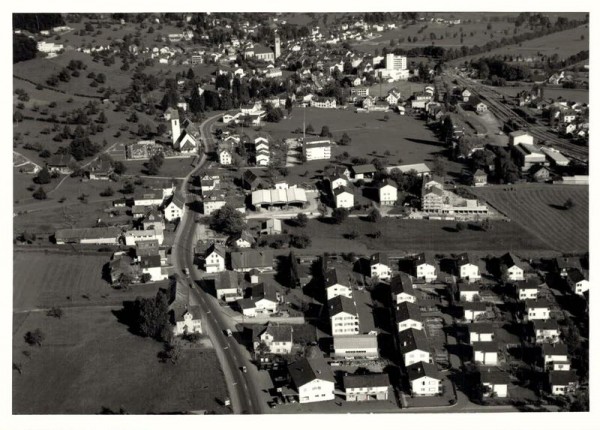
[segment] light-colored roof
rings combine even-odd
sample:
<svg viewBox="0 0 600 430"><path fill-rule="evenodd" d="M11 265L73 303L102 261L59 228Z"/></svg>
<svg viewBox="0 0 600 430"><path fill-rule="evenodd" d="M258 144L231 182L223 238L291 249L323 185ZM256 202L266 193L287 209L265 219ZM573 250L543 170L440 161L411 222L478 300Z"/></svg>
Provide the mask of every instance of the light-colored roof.
<svg viewBox="0 0 600 430"><path fill-rule="evenodd" d="M81 239L115 238L121 235L121 229L117 227L98 227L94 228L87 228L65 229L60 229L55 232L55 239L58 241Z"/></svg>
<svg viewBox="0 0 600 430"><path fill-rule="evenodd" d="M373 335L363 334L357 335L333 336L333 345L334 349L356 349L360 350L367 349L375 349L378 347L377 336Z"/></svg>

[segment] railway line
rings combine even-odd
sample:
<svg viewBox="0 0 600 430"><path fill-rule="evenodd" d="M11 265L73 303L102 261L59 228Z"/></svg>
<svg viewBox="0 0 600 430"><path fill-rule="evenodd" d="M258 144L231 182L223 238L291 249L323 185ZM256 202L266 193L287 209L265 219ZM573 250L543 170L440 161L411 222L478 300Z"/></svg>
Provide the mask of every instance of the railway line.
<svg viewBox="0 0 600 430"><path fill-rule="evenodd" d="M502 121L507 122L511 120L540 141L546 141L548 145L559 150L566 156L584 163L588 163L589 152L588 148L575 145L561 138L546 130L545 127L538 127L534 126L522 118L509 107L499 100L503 95L493 89L456 75L451 76L461 85L469 88L471 92L487 102L488 108L495 116Z"/></svg>

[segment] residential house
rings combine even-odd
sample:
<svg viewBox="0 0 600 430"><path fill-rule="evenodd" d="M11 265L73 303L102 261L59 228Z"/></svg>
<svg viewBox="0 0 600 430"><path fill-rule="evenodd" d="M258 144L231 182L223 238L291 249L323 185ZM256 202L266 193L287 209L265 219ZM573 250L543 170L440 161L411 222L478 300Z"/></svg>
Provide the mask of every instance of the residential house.
<svg viewBox="0 0 600 430"><path fill-rule="evenodd" d="M217 273L225 271L226 252L225 248L221 245L212 243L205 252L204 263L205 261L205 271L208 273Z"/></svg>
<svg viewBox="0 0 600 430"><path fill-rule="evenodd" d="M498 344L495 340L490 342L472 342L473 353L473 357L474 361L481 364L485 366L496 366L498 363Z"/></svg>
<svg viewBox="0 0 600 430"><path fill-rule="evenodd" d="M200 306L190 306L187 308L183 309L175 307L173 310L175 322L174 328L173 329L176 336L194 333L203 333L202 329L201 310Z"/></svg>
<svg viewBox="0 0 600 430"><path fill-rule="evenodd" d="M482 302L467 302L462 305L464 313L464 317L466 321L472 322L480 320L486 317L487 309L487 305Z"/></svg>
<svg viewBox="0 0 600 430"><path fill-rule="evenodd" d="M431 354L429 350L429 345L425 334L423 330L417 330L411 327L411 329L403 331L398 334L399 343L399 347L403 360L405 366L409 366L412 364L420 362L431 363Z"/></svg>
<svg viewBox="0 0 600 430"><path fill-rule="evenodd" d="M525 281L518 281L516 284L516 295L518 299L522 301L529 300L537 300L540 288L540 283L538 279L534 278L530 278Z"/></svg>
<svg viewBox="0 0 600 430"><path fill-rule="evenodd" d="M184 211L185 203L184 199L180 194L176 193L173 197L169 203L164 209L164 214L166 219L171 222L182 217Z"/></svg>
<svg viewBox="0 0 600 430"><path fill-rule="evenodd" d="M373 360L379 359L378 343L376 335L368 334L355 334L353 335L339 335L333 337L333 351L332 358L338 360L350 361L351 360L362 360L366 359Z"/></svg>
<svg viewBox="0 0 600 430"><path fill-rule="evenodd" d="M558 342L556 343L543 343L541 347L544 369L551 367L556 363L568 363L569 361L567 345L563 343Z"/></svg>
<svg viewBox="0 0 600 430"><path fill-rule="evenodd" d="M483 388L483 397L487 397L504 398L508 397L508 385L510 381L510 376L508 373L496 370L492 370L488 368L480 373L480 381Z"/></svg>
<svg viewBox="0 0 600 430"><path fill-rule="evenodd" d="M215 189L206 193L203 198L203 211L205 215L209 215L216 211L222 207L227 203L226 194L223 190Z"/></svg>
<svg viewBox="0 0 600 430"><path fill-rule="evenodd" d="M141 273L139 267L130 256L122 252L118 252L113 254L108 264L108 269L110 274L111 284L117 284L124 278L128 279L132 282L135 282L139 280Z"/></svg>
<svg viewBox="0 0 600 430"><path fill-rule="evenodd" d="M441 377L437 367L433 364L426 362L420 361L407 366L406 368L411 389L411 394L414 396L433 396L441 393Z"/></svg>
<svg viewBox="0 0 600 430"><path fill-rule="evenodd" d="M336 208L346 208L348 209L354 207L354 195L348 187L342 186L333 190L334 199Z"/></svg>
<svg viewBox="0 0 600 430"><path fill-rule="evenodd" d="M488 111L488 107L485 103L481 102L480 102L475 105L475 111L480 114Z"/></svg>
<svg viewBox="0 0 600 430"><path fill-rule="evenodd" d="M262 180L251 170L247 168L242 175L242 184L243 188L249 190L253 191L263 186Z"/></svg>
<svg viewBox="0 0 600 430"><path fill-rule="evenodd" d="M90 163L85 173L86 177L92 180L110 180L114 172L114 169L111 162L104 157L100 157Z"/></svg>
<svg viewBox="0 0 600 430"><path fill-rule="evenodd" d="M251 233L247 230L243 230L243 231L237 234L232 235L228 240L227 245L234 248L249 248L253 246L256 242L254 238Z"/></svg>
<svg viewBox="0 0 600 430"><path fill-rule="evenodd" d="M560 341L560 333L559 326L556 320L552 319L547 320L535 320L531 322L532 337L535 341L535 343L542 344L548 343L552 344L556 343Z"/></svg>
<svg viewBox="0 0 600 430"><path fill-rule="evenodd" d="M566 279L568 275L569 270L573 269L577 269L582 272L582 268L580 260L578 257L557 257L555 261L557 271L561 277Z"/></svg>
<svg viewBox="0 0 600 430"><path fill-rule="evenodd" d="M569 371L550 371L548 374L548 379L550 390L553 395L565 395L572 394L576 392L579 386L578 379L577 375L575 371L567 370Z"/></svg>
<svg viewBox="0 0 600 430"><path fill-rule="evenodd" d="M73 168L75 164L75 159L69 154L54 154L49 160L46 166L49 172L52 173L69 174L73 173Z"/></svg>
<svg viewBox="0 0 600 430"><path fill-rule="evenodd" d="M392 272L389 260L387 254L383 253L376 253L370 256L370 276L373 278L377 278L380 280L388 280L392 277Z"/></svg>
<svg viewBox="0 0 600 430"><path fill-rule="evenodd" d="M139 257L139 263L142 274L150 275L150 280L155 281L161 281L167 279L169 275L167 271L162 267L161 263L161 259L160 255L156 254L157 255L147 255Z"/></svg>
<svg viewBox="0 0 600 430"><path fill-rule="evenodd" d="M134 193L133 201L135 206L160 206L164 200L162 190L141 190L138 192Z"/></svg>
<svg viewBox="0 0 600 430"><path fill-rule="evenodd" d="M467 329L469 333L469 341L472 346L476 342L492 342L495 336L493 324L485 322L477 322L475 323L471 323L467 325Z"/></svg>
<svg viewBox="0 0 600 430"><path fill-rule="evenodd" d="M397 88L393 88L389 90L385 100L386 100L389 105L393 106L397 105L401 98L401 94L399 90Z"/></svg>
<svg viewBox="0 0 600 430"><path fill-rule="evenodd" d="M538 320L546 320L550 318L550 303L545 299L541 299L533 300L529 299L525 301L525 314L524 316L527 321Z"/></svg>
<svg viewBox="0 0 600 430"><path fill-rule="evenodd" d="M275 218L271 218L263 221L261 225L261 229L260 234L274 235L281 234L283 230L282 229L282 224L280 219Z"/></svg>
<svg viewBox="0 0 600 430"><path fill-rule="evenodd" d="M163 231L165 227L164 219L163 218L163 214L153 207L149 207L151 208L146 208L147 210L142 220L142 226L143 230L151 230L149 229L159 230Z"/></svg>
<svg viewBox="0 0 600 430"><path fill-rule="evenodd" d="M437 279L436 267L435 262L429 254L421 253L416 256L414 263L416 275L417 278L425 280L427 282L431 282Z"/></svg>
<svg viewBox="0 0 600 430"><path fill-rule="evenodd" d="M334 337L340 335L352 335L359 334L359 315L354 300L341 295L333 298L327 301L327 305L329 312L332 334Z"/></svg>
<svg viewBox="0 0 600 430"><path fill-rule="evenodd" d="M468 89L466 89L462 91L461 96L464 103L468 103L470 98L472 94Z"/></svg>
<svg viewBox="0 0 600 430"><path fill-rule="evenodd" d="M253 340L254 351L257 352L262 345L269 353L276 354L291 354L293 343L293 327L289 325L282 325L275 323L268 322L266 326L258 328L256 335Z"/></svg>
<svg viewBox="0 0 600 430"><path fill-rule="evenodd" d="M525 265L512 253L509 252L500 257L500 265L506 267L506 271L509 281L515 282L524 280Z"/></svg>
<svg viewBox="0 0 600 430"><path fill-rule="evenodd" d="M158 240L149 240L147 241L138 241L136 244L136 249L135 251L136 257L139 257L151 255L159 255L159 247Z"/></svg>
<svg viewBox="0 0 600 430"><path fill-rule="evenodd" d="M334 388L335 379L332 370L323 357L303 358L287 366L292 382L298 393L299 401L300 404L322 401L327 401L335 399Z"/></svg>
<svg viewBox="0 0 600 430"><path fill-rule="evenodd" d="M481 300L480 293L480 286L476 284L469 284L462 282L458 282L458 289L459 293L460 301L465 302L472 302Z"/></svg>
<svg viewBox="0 0 600 430"><path fill-rule="evenodd" d="M369 180L373 179L374 175L377 171L377 170L373 164L365 164L363 165L359 165L351 166L351 175L354 180Z"/></svg>
<svg viewBox="0 0 600 430"><path fill-rule="evenodd" d="M231 253L231 261L232 269L237 272L247 272L253 269L260 271L258 272L273 271L273 251L264 249L245 249Z"/></svg>
<svg viewBox="0 0 600 430"><path fill-rule="evenodd" d="M333 193L335 189L342 187L348 187L348 181L347 177L345 177L336 173L328 177L331 192Z"/></svg>
<svg viewBox="0 0 600 430"><path fill-rule="evenodd" d="M338 268L327 269L324 275L326 293L328 301L338 296L344 296L350 299L352 298L352 291L351 287L348 282L344 282L341 278Z"/></svg>
<svg viewBox="0 0 600 430"><path fill-rule="evenodd" d="M237 303L244 316L255 317L260 314L269 314L276 313L278 309L279 299L279 294L273 284L258 283L252 286L251 290L250 297L242 299L238 299Z"/></svg>
<svg viewBox="0 0 600 430"><path fill-rule="evenodd" d="M526 132L521 130L517 130L519 131L514 131L510 133L509 134L509 143L515 146L522 143L532 145L534 144L534 140L533 136Z"/></svg>
<svg viewBox="0 0 600 430"><path fill-rule="evenodd" d="M383 181L378 187L379 200L380 204L385 205L394 205L398 198L397 187L387 180Z"/></svg>
<svg viewBox="0 0 600 430"><path fill-rule="evenodd" d="M228 303L233 302L243 297L242 292L237 273L230 271L221 271L215 281L215 287L216 297L220 300L222 300Z"/></svg>
<svg viewBox="0 0 600 430"><path fill-rule="evenodd" d="M416 303L416 294L413 285L412 280L410 276L404 273L400 273L400 274L393 277L390 282L390 287L392 295L392 303L399 305L400 303L405 302Z"/></svg>
<svg viewBox="0 0 600 430"><path fill-rule="evenodd" d="M478 187L487 185L487 174L482 169L478 169L473 173L472 178L472 185Z"/></svg>
<svg viewBox="0 0 600 430"><path fill-rule="evenodd" d="M219 163L222 165L232 165L233 161L234 150L232 144L228 142L222 142L218 145L218 149L217 151L219 159Z"/></svg>
<svg viewBox="0 0 600 430"><path fill-rule="evenodd" d="M334 109L337 107L337 103L335 98L333 97L313 97L310 101L310 106L312 107L319 108Z"/></svg>
<svg viewBox="0 0 600 430"><path fill-rule="evenodd" d="M303 155L306 161L329 159L331 158L331 150L332 144L330 139L326 138L316 137L307 138L303 141L302 146Z"/></svg>
<svg viewBox="0 0 600 430"><path fill-rule="evenodd" d="M419 330L423 330L423 325L421 313L418 305L407 301L396 305L395 315L398 331L400 333L407 330L414 329Z"/></svg>
<svg viewBox="0 0 600 430"><path fill-rule="evenodd" d="M464 280L468 282L477 281L481 279L479 268L476 260L470 257L466 252L462 254L458 255L456 263L457 265L459 277Z"/></svg>
<svg viewBox="0 0 600 430"><path fill-rule="evenodd" d="M390 383L389 376L384 373L376 373L374 374L363 374L359 375L355 374L348 374L343 377L343 384L347 402L354 402L380 400L388 400Z"/></svg>
<svg viewBox="0 0 600 430"><path fill-rule="evenodd" d="M585 292L589 291L589 281L585 277L581 270L576 268L572 268L567 270L567 274L566 279L568 285L574 294L583 296Z"/></svg>
<svg viewBox="0 0 600 430"><path fill-rule="evenodd" d="M150 230L130 230L124 233L125 244L129 246L135 246L138 241L154 240L154 239L158 240L158 244L162 244L164 240L164 235L162 229L152 229Z"/></svg>

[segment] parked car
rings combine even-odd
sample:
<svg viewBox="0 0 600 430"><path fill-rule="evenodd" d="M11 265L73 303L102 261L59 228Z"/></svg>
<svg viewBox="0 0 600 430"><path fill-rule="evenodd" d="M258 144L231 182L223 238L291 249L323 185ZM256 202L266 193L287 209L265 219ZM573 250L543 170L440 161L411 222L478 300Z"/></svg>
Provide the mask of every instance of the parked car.
<svg viewBox="0 0 600 430"><path fill-rule="evenodd" d="M232 337L233 335L233 334L231 330L232 329L228 329L226 330L226 334L228 337Z"/></svg>

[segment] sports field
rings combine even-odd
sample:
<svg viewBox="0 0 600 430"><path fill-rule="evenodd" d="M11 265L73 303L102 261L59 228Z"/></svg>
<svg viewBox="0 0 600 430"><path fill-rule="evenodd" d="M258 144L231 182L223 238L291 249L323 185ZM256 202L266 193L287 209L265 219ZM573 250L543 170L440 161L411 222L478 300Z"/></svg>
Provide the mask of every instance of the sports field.
<svg viewBox="0 0 600 430"><path fill-rule="evenodd" d="M474 193L505 214L516 224L546 243L555 250L566 252L585 252L589 250L589 188L585 186L578 186L539 184L524 184L522 185L481 187L473 189ZM565 211L561 206L570 198L574 203L574 207Z"/></svg>

